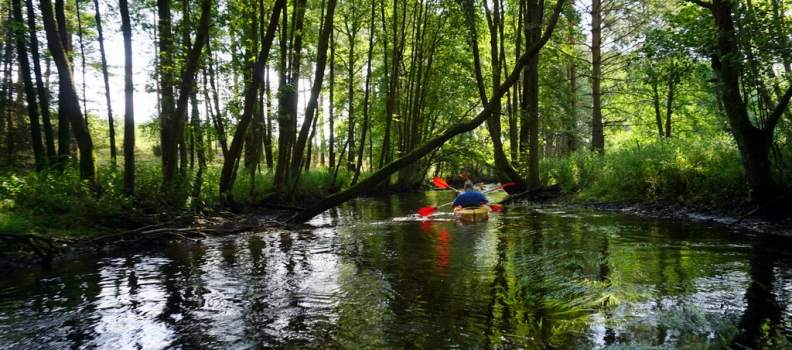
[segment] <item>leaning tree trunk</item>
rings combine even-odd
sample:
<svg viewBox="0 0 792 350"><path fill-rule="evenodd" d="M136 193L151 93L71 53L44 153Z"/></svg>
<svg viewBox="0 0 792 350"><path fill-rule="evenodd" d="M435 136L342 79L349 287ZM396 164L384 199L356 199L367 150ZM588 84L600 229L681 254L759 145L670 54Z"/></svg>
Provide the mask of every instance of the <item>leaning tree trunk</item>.
<svg viewBox="0 0 792 350"><path fill-rule="evenodd" d="M114 166L116 163L117 153L114 122L113 117L111 103L109 78L104 41L99 4L98 0L94 0L95 8L95 17L97 25L98 42L99 42L102 70L105 88L105 96L108 113L108 122L110 142L111 161Z"/></svg>
<svg viewBox="0 0 792 350"><path fill-rule="evenodd" d="M261 88L272 42L275 36L275 31L278 25L278 19L282 10L285 6L286 0L276 0L273 6L273 10L264 40L262 40L262 48L255 63L251 78L250 83L245 92L244 109L237 126L235 134L230 147L228 156L224 158L219 187L221 200L224 205L228 205L235 207L232 192L239 161L242 151L244 136L251 121L256 107L256 100L258 93L258 89Z"/></svg>
<svg viewBox="0 0 792 350"><path fill-rule="evenodd" d="M60 37L59 27L56 21L52 3L48 0L41 0L40 5L48 43L48 47L58 69L58 77L61 88L61 113L64 113L70 122L79 148L80 156L80 170L81 178L87 180L94 185L98 185L96 159L93 144L87 125L81 112L70 65Z"/></svg>
<svg viewBox="0 0 792 350"><path fill-rule="evenodd" d="M289 218L290 222L305 222L326 210L354 198L377 185L401 169L413 163L440 147L451 138L462 133L468 132L473 130L487 120L491 115L495 106L492 102L484 105L483 110L472 120L452 126L438 136L423 143L408 153L388 164L356 185L328 197L309 207ZM541 40L530 47L525 52L515 63L514 69L500 86L493 92L492 100L499 100L518 79L521 71L531 57L537 54L549 39L555 27L563 5L564 0L559 0L554 9L553 15Z"/></svg>
<svg viewBox="0 0 792 350"><path fill-rule="evenodd" d="M304 120L296 143L292 152L291 171L292 176L296 176L300 171L300 167L304 156L306 144L308 140L309 132L313 123L314 113L317 113L318 99L324 80L324 73L327 61L327 51L330 39L330 34L333 29L333 20L336 4L336 0L329 0L327 10L322 27L317 50L315 77L310 96L306 107ZM310 162L310 158L306 161Z"/></svg>

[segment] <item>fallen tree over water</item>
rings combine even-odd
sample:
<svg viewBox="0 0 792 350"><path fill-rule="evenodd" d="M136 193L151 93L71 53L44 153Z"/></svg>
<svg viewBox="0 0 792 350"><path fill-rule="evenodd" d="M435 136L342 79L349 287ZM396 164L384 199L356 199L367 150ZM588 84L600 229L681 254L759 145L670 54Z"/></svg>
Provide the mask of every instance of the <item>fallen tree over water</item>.
<svg viewBox="0 0 792 350"><path fill-rule="evenodd" d="M517 61L512 71L506 79L495 91L487 104L483 108L476 117L466 122L455 125L439 135L425 142L412 151L388 164L367 178L347 189L327 197L315 204L289 218L287 222L300 223L305 222L328 209L355 198L379 184L401 169L417 161L441 146L456 135L471 131L486 121L490 116L502 97L520 77L523 68L531 58L535 56L550 38L560 15L565 0L558 0L554 9L553 14L544 34L539 41L530 47L526 51Z"/></svg>

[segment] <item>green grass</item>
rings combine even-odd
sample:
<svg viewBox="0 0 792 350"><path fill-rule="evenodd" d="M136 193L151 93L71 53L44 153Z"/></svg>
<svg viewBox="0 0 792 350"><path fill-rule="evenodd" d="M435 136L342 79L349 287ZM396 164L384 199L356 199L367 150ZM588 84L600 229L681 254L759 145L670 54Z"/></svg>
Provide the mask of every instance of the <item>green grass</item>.
<svg viewBox="0 0 792 350"><path fill-rule="evenodd" d="M123 157L119 157L116 166L104 161L98 168L99 190L79 178L79 172L74 168L69 167L63 172L29 172L22 175L13 170L0 175L0 232L20 234L32 233L61 238L76 238L127 229L146 220L161 220L177 216L192 215L226 209L219 207L219 182L222 164L211 163L203 174L203 184L199 195L195 198L195 180L197 169L187 170L187 176L176 181L172 198L165 198L161 190L162 176L159 160L151 157L142 157L136 161L136 187L134 196L128 196L124 190L123 175ZM240 168L233 190L233 198L243 205L271 199L274 194L277 201L287 198L292 186L278 190L273 187L273 171L263 167L252 174L248 169ZM292 197L297 203L329 194L331 189L347 185L349 175L342 171L334 181L332 173L321 167L317 167L302 175Z"/></svg>
<svg viewBox="0 0 792 350"><path fill-rule="evenodd" d="M600 202L619 201L650 201L661 200L688 203L735 205L749 201L744 173L738 151L728 138L724 138L698 142L689 140L657 140L645 141L629 140L599 156L587 151L579 151L566 158L545 159L541 165L543 182L547 185L558 184L564 194L576 200Z"/></svg>

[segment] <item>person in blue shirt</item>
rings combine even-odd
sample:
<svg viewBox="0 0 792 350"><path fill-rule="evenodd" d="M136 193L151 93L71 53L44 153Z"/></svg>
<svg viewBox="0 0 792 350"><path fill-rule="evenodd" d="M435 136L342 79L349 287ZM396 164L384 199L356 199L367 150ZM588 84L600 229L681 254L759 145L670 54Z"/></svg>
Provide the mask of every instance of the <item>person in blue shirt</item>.
<svg viewBox="0 0 792 350"><path fill-rule="evenodd" d="M463 192L457 196L453 203L454 207L460 206L461 207L478 207L488 202L487 198L480 192L474 190L472 181L467 180L464 185L464 192Z"/></svg>

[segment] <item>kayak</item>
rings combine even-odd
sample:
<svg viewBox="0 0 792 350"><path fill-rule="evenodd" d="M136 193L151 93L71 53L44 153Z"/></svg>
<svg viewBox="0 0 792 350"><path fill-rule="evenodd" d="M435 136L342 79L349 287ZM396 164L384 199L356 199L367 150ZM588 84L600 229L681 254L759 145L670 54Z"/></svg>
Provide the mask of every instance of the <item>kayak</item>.
<svg viewBox="0 0 792 350"><path fill-rule="evenodd" d="M460 221L475 222L486 221L488 218L489 209L483 205L479 207L464 207L466 208L459 207L455 207L454 210L455 215Z"/></svg>

